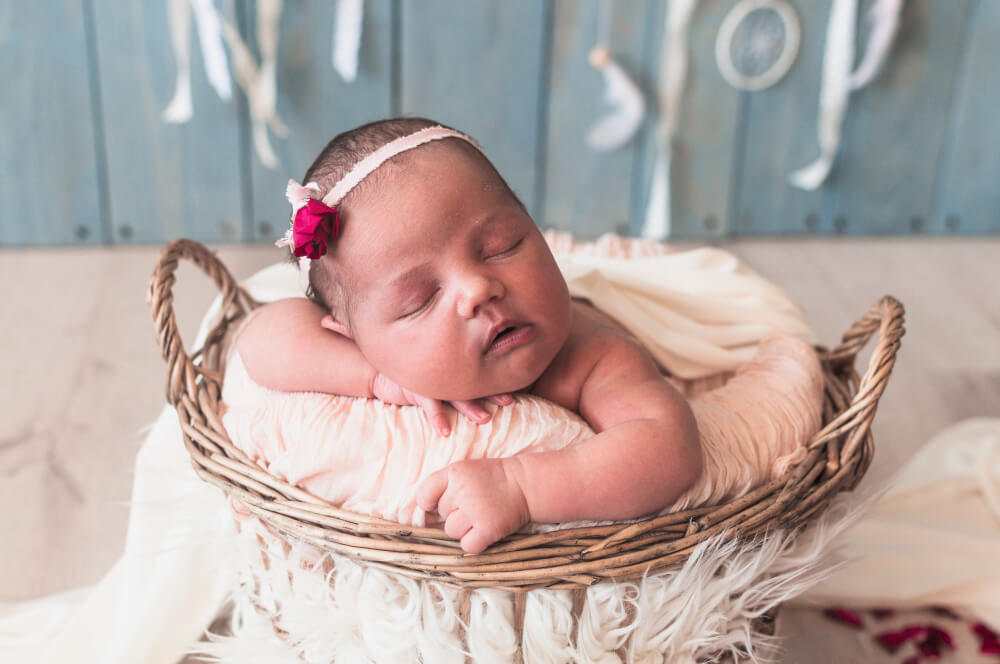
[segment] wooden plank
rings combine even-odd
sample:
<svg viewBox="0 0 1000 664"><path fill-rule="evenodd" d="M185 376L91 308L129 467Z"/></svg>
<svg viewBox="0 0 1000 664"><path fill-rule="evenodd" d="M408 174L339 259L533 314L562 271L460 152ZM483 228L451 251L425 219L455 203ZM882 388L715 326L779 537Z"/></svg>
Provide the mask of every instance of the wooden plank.
<svg viewBox="0 0 1000 664"><path fill-rule="evenodd" d="M699 4L695 18L690 27L690 56L687 86L685 92L686 101L681 110L681 131L676 142L673 156L674 176L673 225L675 237L711 237L729 233L732 226L729 209L732 181L732 163L736 154L740 114L740 95L724 79L718 69L714 52L717 32L731 5L723 0L710 0Z"/></svg>
<svg viewBox="0 0 1000 664"><path fill-rule="evenodd" d="M358 74L354 82L346 83L332 67L331 49L336 3L285 3L279 31L278 54L279 71L277 108L282 119L290 128L290 134L283 139L272 135L272 145L282 164L272 171L263 166L251 149L253 227L248 232L256 241L272 241L283 234L288 223L290 208L284 195L288 179L300 180L319 153L336 134L390 115L390 92L392 63L391 38L392 4L390 0L369 0L365 4Z"/></svg>
<svg viewBox="0 0 1000 664"><path fill-rule="evenodd" d="M504 2L473 0L458 3L447 0L410 1L400 3L401 21L400 104L404 114L429 117L468 133L477 140L511 187L537 219L540 208L538 184L543 129L539 121L542 105L541 90L547 57L546 44L549 4L533 0L508 0Z"/></svg>
<svg viewBox="0 0 1000 664"><path fill-rule="evenodd" d="M729 211L732 181L732 163L738 149L740 109L740 94L727 84L717 68L714 52L716 33L732 4L726 0L705 0L697 5L688 33L689 50L688 72L682 99L678 132L673 144L671 188L671 238L709 237L727 234L732 226ZM658 118L654 115L650 119L637 169L640 192L632 224L636 232L641 231L644 224L655 154L655 128ZM649 13L649 20L654 22L656 31L655 47L647 50L647 67L652 108L655 109L656 84L661 66L661 44L663 37L663 15L661 10Z"/></svg>
<svg viewBox="0 0 1000 664"><path fill-rule="evenodd" d="M644 28L641 67L639 82L646 95L647 105L647 117L634 140L636 145L633 158L633 173L630 191L630 213L629 234L635 236L641 234L645 219L652 170L655 157L655 133L658 121L657 83L659 78L664 17L667 2L653 2L647 14L647 19Z"/></svg>
<svg viewBox="0 0 1000 664"><path fill-rule="evenodd" d="M940 170L941 184L935 212L930 222L931 232L958 233L997 233L1000 229L1000 127L996 120L996 109L1000 103L1000 87L997 83L997 64L1000 60L1000 2L977 0L970 14L966 63L960 77L961 84L956 93L952 120L955 128Z"/></svg>
<svg viewBox="0 0 1000 664"><path fill-rule="evenodd" d="M0 148L4 170L0 180L0 246L62 245L97 244L104 242L94 130L83 3L48 0L33 2L0 1L0 78L5 84L0 98Z"/></svg>
<svg viewBox="0 0 1000 664"><path fill-rule="evenodd" d="M869 86L851 95L843 129L842 144L836 168L825 186L821 216L826 219L844 219L846 232L851 234L924 233L934 212L934 194L940 156L948 139L946 118L951 105L961 59L963 38L970 4L969 0L955 0L945 3L928 0L910 0L903 5L899 34L883 70ZM981 79L987 88L995 87L993 77ZM866 27L868 1L859 23ZM962 169L965 176L972 169ZM995 46L992 55L1000 53ZM1000 175L995 167L992 175Z"/></svg>
<svg viewBox="0 0 1000 664"><path fill-rule="evenodd" d="M834 229L833 218L822 217L824 188L808 193L789 184L789 175L794 171L813 162L820 154L817 140L818 98L822 75L822 65L831 2L805 2L794 4L802 28L802 44L797 59L786 76L771 89L746 94L742 128L743 158L733 167L741 171L738 190L735 194L735 221L739 235L751 235L777 233L830 232ZM836 169L830 177L838 177Z"/></svg>
<svg viewBox="0 0 1000 664"><path fill-rule="evenodd" d="M589 64L588 56L598 37L598 25L601 18L601 2L574 0L557 0L554 5L551 60L548 84L544 209L539 224L573 232L576 238L596 237L605 232L621 231L627 234L629 229L631 181L637 143L634 139L621 148L611 151L595 151L586 144L586 133L606 110L601 73ZM613 3L611 11L610 47L614 57L642 88L643 39L651 2Z"/></svg>
<svg viewBox="0 0 1000 664"><path fill-rule="evenodd" d="M240 182L240 130L238 122L239 95L226 102L219 99L206 80L194 23L191 27L191 75L194 115L187 124L165 124L159 117L174 93L175 62L167 22L165 2L117 2L113 0L94 0L101 91L107 135L108 174L114 243L159 243L182 235L204 242L229 242L243 240L244 214Z"/></svg>

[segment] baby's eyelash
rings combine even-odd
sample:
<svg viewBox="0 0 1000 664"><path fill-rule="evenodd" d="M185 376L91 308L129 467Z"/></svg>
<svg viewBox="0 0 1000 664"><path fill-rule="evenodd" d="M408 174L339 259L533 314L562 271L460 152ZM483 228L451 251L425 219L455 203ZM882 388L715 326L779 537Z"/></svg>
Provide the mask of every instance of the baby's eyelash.
<svg viewBox="0 0 1000 664"><path fill-rule="evenodd" d="M502 256L510 253L517 249L523 242L523 237L516 242L508 248L496 253L490 255L487 257L493 257Z"/></svg>
<svg viewBox="0 0 1000 664"><path fill-rule="evenodd" d="M433 290L428 296L417 308L405 313L400 317L404 318L409 318L414 316L425 310L434 298L437 292L437 289Z"/></svg>

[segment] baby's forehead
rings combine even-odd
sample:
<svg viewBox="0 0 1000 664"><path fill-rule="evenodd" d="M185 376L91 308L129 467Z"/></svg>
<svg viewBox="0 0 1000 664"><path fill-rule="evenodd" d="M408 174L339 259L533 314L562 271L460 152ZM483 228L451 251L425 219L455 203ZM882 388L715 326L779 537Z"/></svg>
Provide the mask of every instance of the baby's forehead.
<svg viewBox="0 0 1000 664"><path fill-rule="evenodd" d="M445 139L402 153L384 164L344 200L341 241L347 246L351 264L362 268L372 267L370 257L389 254L390 262L405 262L412 254L422 255L442 243L450 241L455 234L464 235L466 230L484 232L499 225L491 216L501 217L524 208L490 163L472 146L454 139Z"/></svg>

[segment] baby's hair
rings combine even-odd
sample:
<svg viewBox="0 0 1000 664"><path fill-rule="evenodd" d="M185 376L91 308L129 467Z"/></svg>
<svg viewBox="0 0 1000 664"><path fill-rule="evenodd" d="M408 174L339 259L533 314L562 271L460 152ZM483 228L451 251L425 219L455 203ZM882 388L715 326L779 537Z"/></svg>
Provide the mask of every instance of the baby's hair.
<svg viewBox="0 0 1000 664"><path fill-rule="evenodd" d="M316 182L323 196L330 191L358 162L384 145L394 140L414 133L424 128L445 125L425 118L410 117L386 119L366 124L335 136L320 153L306 172L302 183ZM325 310L333 313L341 322L350 327L351 305L349 290L344 282L344 275L329 258L309 261L309 286L305 295ZM379 174L377 170L345 196L341 204L370 189L377 184ZM471 146L466 146L495 173L502 186L516 198L509 187L490 162ZM298 260L290 255L291 260Z"/></svg>

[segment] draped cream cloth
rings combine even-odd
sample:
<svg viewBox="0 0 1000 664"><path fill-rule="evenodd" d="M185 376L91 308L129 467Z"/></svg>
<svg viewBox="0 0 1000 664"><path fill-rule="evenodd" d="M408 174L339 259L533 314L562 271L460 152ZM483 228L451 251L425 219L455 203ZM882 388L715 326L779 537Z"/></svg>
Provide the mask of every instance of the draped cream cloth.
<svg viewBox="0 0 1000 664"><path fill-rule="evenodd" d="M848 564L800 599L807 602L864 607L891 607L910 608L944 604L989 623L995 629L1000 629L1000 417L966 419L940 432L905 465L870 512L848 532L841 542Z"/></svg>
<svg viewBox="0 0 1000 664"><path fill-rule="evenodd" d="M640 257L625 260L578 254L558 254L557 259L573 297L586 299L629 329L672 375L687 380L733 370L750 360L759 342L771 329L778 329L808 341L815 341L815 334L797 307L781 289L754 273L731 254L720 249L704 248L658 256Z"/></svg>
<svg viewBox="0 0 1000 664"><path fill-rule="evenodd" d="M229 567L234 526L222 492L196 478L183 445L175 411L167 406L154 424L137 456L131 513L123 556L95 586L28 602L0 604L0 662L61 662L169 664L181 659L187 645L204 631L221 607L233 581ZM948 517L921 519L922 511L914 508L900 528L911 526L916 541L931 543L927 549L909 547L899 550L865 520L846 537L848 549L863 540L860 551L883 564L877 566L877 585L871 568L847 568L822 586L818 599L833 597L831 589L844 588L837 599L845 603L863 603L877 587L879 604L893 604L896 597L913 602L913 595L899 593L917 572L934 581L925 584L919 601L950 602L973 608L996 626L1000 612L1000 592L986 592L997 585L1000 531L965 508L977 500L956 490L955 485L979 486L977 478L985 472L995 487L1000 478L996 462L983 472L975 455L1000 440L1000 420L986 420L980 429L954 432L953 440L968 439L969 457L956 458L954 468L927 464L921 491L937 495L934 513ZM715 371L722 361L736 361L753 328L763 329L770 317L790 320L790 313L774 288L719 250L707 250L664 263L673 266L654 277L641 270L616 272L582 259L563 266L577 293L598 299L614 289L604 281L622 284L619 295L630 304L608 312L619 318L627 308L639 316L649 315L642 305L647 289L657 279L676 288L675 301L690 307L695 323L686 317L678 327L694 349L703 347L694 330L723 329L701 372ZM262 270L243 284L256 299L266 300L298 295L294 265L282 264ZM963 524L967 547L958 539L947 549L952 563L929 574L927 566L939 563L934 548L945 546L933 529L959 533ZM208 313L193 347L198 347L217 316L218 301ZM699 373L697 366L663 354L676 371ZM899 494L903 502L921 499L919 492ZM703 285L706 293L704 305L693 298ZM733 306L720 304L726 294ZM987 556L996 551L989 566Z"/></svg>
<svg viewBox="0 0 1000 664"><path fill-rule="evenodd" d="M165 407L153 426L137 456L129 521L124 553L97 585L22 603L0 603L0 662L7 664L62 663L113 664L171 664L181 658L187 646L198 639L220 609L234 581L227 566L236 531L222 492L196 477L182 441L177 415L173 407Z"/></svg>
<svg viewBox="0 0 1000 664"><path fill-rule="evenodd" d="M563 449L595 436L586 420L546 399L528 394L518 394L511 405L501 408L490 406L494 416L484 425L456 416L447 438L436 432L419 409L390 406L378 401L311 392L278 392L258 384L249 376L239 352L233 349L227 360L222 399L222 422L233 444L268 473L351 512L369 514L400 523L423 526L435 518L417 506L417 489L428 476L452 463L468 459L497 458ZM730 381L690 398L700 440L704 467L697 481L662 512L720 503L744 494L782 474L806 455L805 444L821 427L824 380L817 354L807 342L774 330L762 340L751 360L737 368Z"/></svg>

